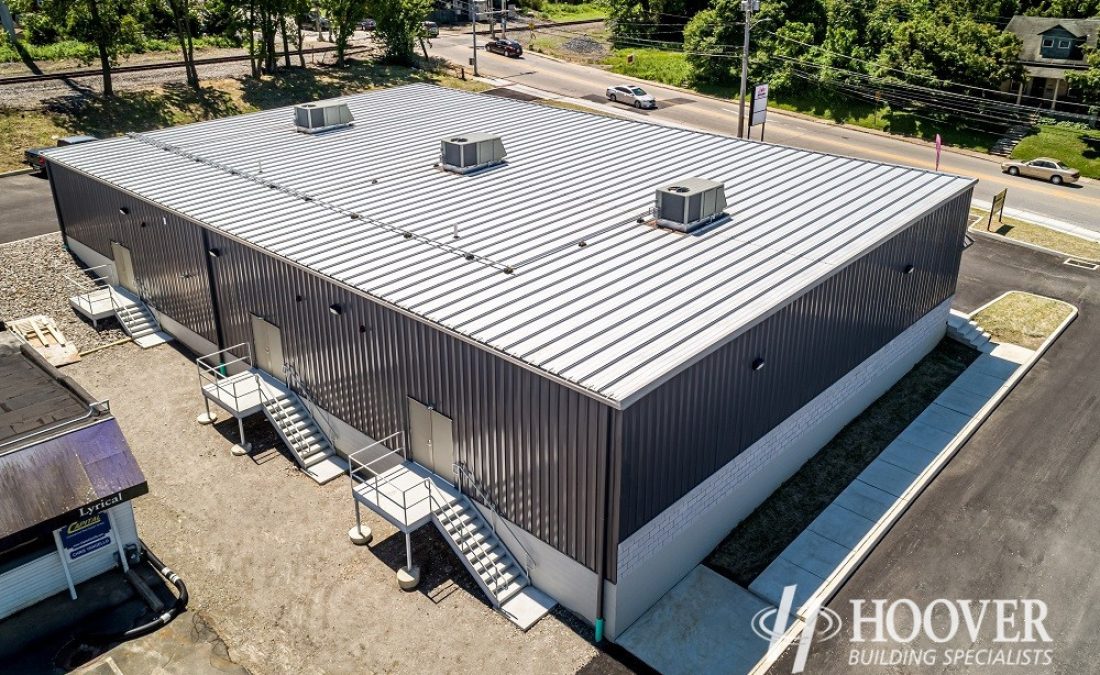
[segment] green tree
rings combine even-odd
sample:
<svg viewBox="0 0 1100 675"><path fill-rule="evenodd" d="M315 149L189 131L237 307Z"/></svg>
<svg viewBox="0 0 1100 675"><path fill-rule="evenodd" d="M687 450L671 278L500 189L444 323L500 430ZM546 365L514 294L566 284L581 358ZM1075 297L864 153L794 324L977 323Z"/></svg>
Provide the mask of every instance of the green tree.
<svg viewBox="0 0 1100 675"><path fill-rule="evenodd" d="M1067 71L1066 78L1069 87L1074 91L1087 103L1094 105L1100 105L1100 48L1086 48L1086 61L1088 65L1088 70L1075 70Z"/></svg>
<svg viewBox="0 0 1100 675"><path fill-rule="evenodd" d="M326 11L326 16L330 22L330 29L333 34L337 58L337 65L343 67L346 62L346 53L351 37L358 22L366 16L367 6L366 0L326 0L322 5Z"/></svg>
<svg viewBox="0 0 1100 675"><path fill-rule="evenodd" d="M918 14L894 24L887 37L876 63L879 75L929 86L952 82L994 89L1009 80L1019 80L1022 76L1022 67L1018 61L1020 42L1016 36L969 17L933 11Z"/></svg>
<svg viewBox="0 0 1100 675"><path fill-rule="evenodd" d="M432 7L432 0L373 0L370 4L370 10L377 24L374 37L382 43L387 60L394 63L411 64L415 62L416 39L421 36L423 31L422 24Z"/></svg>
<svg viewBox="0 0 1100 675"><path fill-rule="evenodd" d="M42 0L38 5L56 26L61 27L60 33L69 38L83 41L94 45L94 56L89 56L88 61L98 58L102 74L104 95L109 97L114 95L111 71L119 57L129 54L142 40L142 28L138 18L143 6L124 0Z"/></svg>
<svg viewBox="0 0 1100 675"><path fill-rule="evenodd" d="M191 0L165 0L173 21L173 27L181 50L187 82L191 87L199 88L199 78L195 62L193 36L197 21L195 9Z"/></svg>

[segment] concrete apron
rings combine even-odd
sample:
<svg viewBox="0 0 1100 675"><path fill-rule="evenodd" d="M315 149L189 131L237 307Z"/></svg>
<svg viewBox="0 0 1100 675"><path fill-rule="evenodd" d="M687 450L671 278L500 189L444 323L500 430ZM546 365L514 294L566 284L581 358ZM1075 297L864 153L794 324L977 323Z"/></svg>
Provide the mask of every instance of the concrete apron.
<svg viewBox="0 0 1100 675"><path fill-rule="evenodd" d="M889 446L746 589L700 564L617 639L618 643L651 666L666 674L707 672L764 673L799 635L804 625L802 618L826 603L908 507L1076 316L1076 309L1036 352L1012 345L998 345L991 353L980 356ZM778 609L789 586L794 586L791 621L776 623ZM790 625L769 644L763 621L769 626Z"/></svg>

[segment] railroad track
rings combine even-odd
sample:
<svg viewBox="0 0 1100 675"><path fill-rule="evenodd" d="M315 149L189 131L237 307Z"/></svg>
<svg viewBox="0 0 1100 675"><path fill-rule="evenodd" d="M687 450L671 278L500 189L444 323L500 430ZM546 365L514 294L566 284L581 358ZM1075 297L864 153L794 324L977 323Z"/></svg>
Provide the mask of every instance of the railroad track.
<svg viewBox="0 0 1100 675"><path fill-rule="evenodd" d="M102 70L98 69L92 69L0 78L0 86L25 83L31 83L50 80L60 80L93 77L102 77ZM184 67L184 61L174 61L172 62L154 63L130 66L119 66L111 69L111 74L149 71ZM214 64L248 61L251 57L247 54L234 56L201 58L195 60L195 65L200 66ZM313 54L334 52L336 47L318 47L301 50L303 54ZM345 52L349 55L359 53L368 49L367 47L352 47ZM275 55L278 60L286 57L285 53L281 52ZM297 51L290 52L291 57L297 56Z"/></svg>

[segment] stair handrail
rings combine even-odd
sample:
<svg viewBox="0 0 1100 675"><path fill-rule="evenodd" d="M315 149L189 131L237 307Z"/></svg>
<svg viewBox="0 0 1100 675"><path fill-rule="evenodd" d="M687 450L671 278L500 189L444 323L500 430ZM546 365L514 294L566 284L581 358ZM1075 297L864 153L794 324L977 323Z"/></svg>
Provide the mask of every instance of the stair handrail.
<svg viewBox="0 0 1100 675"><path fill-rule="evenodd" d="M302 433L295 423L289 419L289 413L277 396L271 395L267 395L265 400L264 395L261 377L258 373L254 375L257 381L257 386L261 394L261 400L271 401L277 409L278 415L271 415L277 420L283 420L287 422L287 426L293 436L285 431L283 432L287 439L291 441L291 449L296 454L303 469L305 469L304 462L306 458L302 456L302 452L301 447L304 443ZM305 443L305 449L308 449L308 443ZM294 393L288 391L288 395Z"/></svg>
<svg viewBox="0 0 1100 675"><path fill-rule="evenodd" d="M293 364L284 361L283 366L283 370L288 386L293 390L300 393L300 397L316 402L320 401L318 397L314 395L309 384L301 375ZM331 445L331 437L334 435L332 427L327 424L322 422L321 416L313 416L315 422Z"/></svg>
<svg viewBox="0 0 1100 675"><path fill-rule="evenodd" d="M446 520L446 524L453 524L457 538L452 537L461 552L466 551L475 559L470 562L477 574L476 562L484 559L486 574L492 576L491 583L486 584L495 602L500 590L502 574L496 563L489 558L488 552L479 552L474 546L469 535L472 522L474 518L481 518L474 507L471 515L471 523L462 524L458 517L447 511L457 502L453 501L448 502L435 498L434 491L437 489L431 479L425 479L428 486L429 497L437 506L433 511Z"/></svg>
<svg viewBox="0 0 1100 675"><path fill-rule="evenodd" d="M493 534L497 534L495 521L500 520L523 553L524 557L524 562L516 561L530 580L529 568L536 562L506 519L500 517L498 508L486 489L482 487L473 473L464 463L459 461L452 465L456 474L472 487L479 498L493 514L493 519L489 524Z"/></svg>

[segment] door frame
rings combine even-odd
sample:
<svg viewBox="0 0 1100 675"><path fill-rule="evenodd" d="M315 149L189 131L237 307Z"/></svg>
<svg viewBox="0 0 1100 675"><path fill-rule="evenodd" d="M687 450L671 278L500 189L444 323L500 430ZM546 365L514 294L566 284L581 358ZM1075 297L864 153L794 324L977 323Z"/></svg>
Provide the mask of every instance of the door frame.
<svg viewBox="0 0 1100 675"><path fill-rule="evenodd" d="M250 328L252 332L253 358L253 366L282 382L286 381L286 376L282 367L285 363L285 355L281 329L278 325L258 314L250 313ZM280 363L276 373L271 370L260 363L261 342L258 338L257 322L264 324L261 329L267 332L273 331L277 338L276 343ZM263 345L268 345L266 337ZM271 349L267 349L269 357ZM265 362L269 359L265 358Z"/></svg>
<svg viewBox="0 0 1100 675"><path fill-rule="evenodd" d="M115 269L115 275L119 285L132 292L140 295L139 286L134 268L132 252L130 248L118 241L111 240L112 253L112 257ZM123 277L122 270L124 266L128 273L128 281L132 282L132 287L123 281ZM125 266L120 264L121 258L125 258Z"/></svg>
<svg viewBox="0 0 1100 675"><path fill-rule="evenodd" d="M455 451L453 439L453 419L442 414L432 405L427 404L411 396L407 396L408 420L407 434L409 449L412 459L438 477L452 485L458 485L453 467L455 460ZM426 434L423 440L426 446L421 452L416 446L416 441ZM420 429L421 424L426 428ZM416 424L419 418L420 425Z"/></svg>

